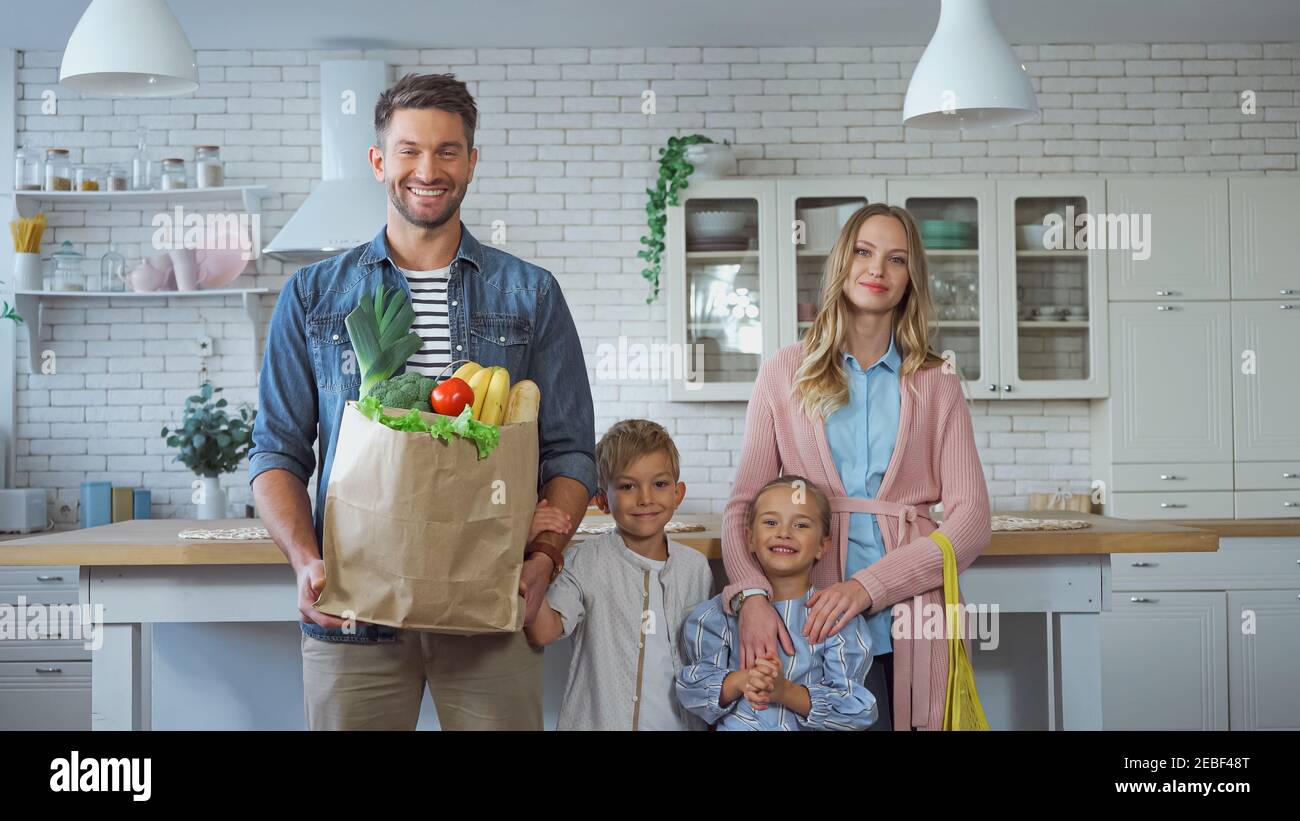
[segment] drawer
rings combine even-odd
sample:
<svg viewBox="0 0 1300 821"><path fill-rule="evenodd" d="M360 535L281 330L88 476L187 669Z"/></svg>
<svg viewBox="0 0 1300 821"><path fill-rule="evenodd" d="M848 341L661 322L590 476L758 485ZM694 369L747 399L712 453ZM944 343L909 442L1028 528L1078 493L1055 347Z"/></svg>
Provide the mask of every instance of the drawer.
<svg viewBox="0 0 1300 821"><path fill-rule="evenodd" d="M1236 476L1235 487L1236 491L1259 490L1286 490L1293 489L1300 493L1300 462L1238 462L1235 467Z"/></svg>
<svg viewBox="0 0 1300 821"><path fill-rule="evenodd" d="M1117 464L1113 466L1113 491L1148 491L1169 492L1204 491L1228 491L1233 489L1233 465L1228 462L1218 463L1173 463Z"/></svg>
<svg viewBox="0 0 1300 821"><path fill-rule="evenodd" d="M19 594L24 595L29 602L38 603L76 602L78 598L79 578L79 566L6 566L0 568L0 604L15 604Z"/></svg>
<svg viewBox="0 0 1300 821"><path fill-rule="evenodd" d="M1111 585L1118 599L1120 592L1145 589L1182 590L1270 589L1300 587L1300 546L1289 540L1220 539L1220 550L1212 552L1117 553L1111 555Z"/></svg>
<svg viewBox="0 0 1300 821"><path fill-rule="evenodd" d="M44 638L32 640L28 639L6 638L0 641L0 663L9 662L25 662L46 660L71 661L91 661L92 652L86 645L93 645L88 632L85 638Z"/></svg>
<svg viewBox="0 0 1300 821"><path fill-rule="evenodd" d="M1234 517L1233 493L1229 491L1215 492L1167 492L1163 493L1147 492L1111 492L1106 514L1118 517L1140 519L1230 519Z"/></svg>
<svg viewBox="0 0 1300 821"><path fill-rule="evenodd" d="M0 731L62 730L87 732L90 728L91 708L91 663L84 661L61 661L0 662Z"/></svg>
<svg viewBox="0 0 1300 821"><path fill-rule="evenodd" d="M1300 488L1290 491L1282 490L1272 491L1264 490L1239 492L1235 494L1236 519L1300 517Z"/></svg>

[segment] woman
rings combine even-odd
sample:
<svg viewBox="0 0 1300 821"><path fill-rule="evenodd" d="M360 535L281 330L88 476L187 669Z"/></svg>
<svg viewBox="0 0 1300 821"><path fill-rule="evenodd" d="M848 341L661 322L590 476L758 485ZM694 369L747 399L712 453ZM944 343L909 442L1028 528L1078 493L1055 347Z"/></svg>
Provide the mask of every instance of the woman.
<svg viewBox="0 0 1300 821"><path fill-rule="evenodd" d="M989 542L991 533L988 495L959 375L928 346L929 299L927 266L917 225L905 208L873 203L860 209L845 225L825 264L820 311L803 341L784 347L762 366L748 408L743 454L723 520L723 557L730 582L722 596L729 611L738 607L743 668L781 648L794 653L784 625L769 601L771 591L755 558L745 550L744 512L756 491L778 474L804 475L832 498L833 546L815 566L805 634L812 643L821 642L859 614L866 616L877 664L883 676L894 729L941 729L948 672L947 642L916 634L916 620L943 603L941 550L927 535L936 528L928 510L942 500L944 515L942 530L954 546L959 572L968 568ZM898 614L900 637L890 635L892 609L901 602Z"/></svg>

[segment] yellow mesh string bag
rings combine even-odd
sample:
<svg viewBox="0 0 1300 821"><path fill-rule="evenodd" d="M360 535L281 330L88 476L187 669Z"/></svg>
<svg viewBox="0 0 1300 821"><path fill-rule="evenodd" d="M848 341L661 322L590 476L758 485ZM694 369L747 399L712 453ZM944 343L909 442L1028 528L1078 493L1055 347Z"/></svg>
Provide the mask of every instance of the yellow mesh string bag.
<svg viewBox="0 0 1300 821"><path fill-rule="evenodd" d="M973 669L959 628L960 610L957 566L954 551L950 541L942 532L935 530L930 535L943 552L944 598L949 654L949 668L942 730L990 730L987 719L980 703Z"/></svg>

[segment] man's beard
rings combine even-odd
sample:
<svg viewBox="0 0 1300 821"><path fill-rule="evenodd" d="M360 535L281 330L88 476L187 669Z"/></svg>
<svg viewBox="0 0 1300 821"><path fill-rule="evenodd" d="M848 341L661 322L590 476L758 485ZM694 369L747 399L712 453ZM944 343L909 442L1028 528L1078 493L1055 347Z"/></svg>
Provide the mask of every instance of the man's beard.
<svg viewBox="0 0 1300 821"><path fill-rule="evenodd" d="M402 193L405 189L404 184L397 184L389 189L390 200L395 208L407 222L416 227L424 229L431 229L439 227L445 223L456 213L466 193L467 188L461 187L449 188L444 197L447 201L447 206L441 215L431 220L419 218L410 210L403 198Z"/></svg>

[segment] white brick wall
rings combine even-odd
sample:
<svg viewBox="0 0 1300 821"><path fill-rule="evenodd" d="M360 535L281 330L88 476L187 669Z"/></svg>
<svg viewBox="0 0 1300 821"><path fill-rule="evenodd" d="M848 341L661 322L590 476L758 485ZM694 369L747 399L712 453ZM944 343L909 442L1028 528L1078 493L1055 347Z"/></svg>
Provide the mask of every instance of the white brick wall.
<svg viewBox="0 0 1300 821"><path fill-rule="evenodd" d="M663 341L667 323L664 302L646 307L638 240L644 231L644 189L653 179L655 150L670 136L697 131L736 144L740 174L1023 175L1134 173L1294 173L1300 141L1300 44L1020 45L1044 114L1040 123L958 138L903 131L899 109L921 47L442 49L387 51L199 51L202 86L193 97L158 100L82 99L60 88L58 115L41 115L41 91L57 87L58 52L20 54L18 143L72 148L74 162L128 161L138 127L148 128L152 155L193 157L190 145L220 143L230 183L271 185L263 216L263 236L273 236L320 176L317 64L323 59L363 57L388 61L395 74L451 70L469 83L479 102L481 163L462 217L482 238L493 219L507 221L510 251L553 270L564 288L588 356L622 332L646 343ZM155 516L189 515L189 476L158 436L196 384L198 363L189 344L200 321L217 343L208 370L232 401L256 401L250 332L237 305L217 302L73 300L48 311L43 346L59 353L58 376L30 375L24 340L18 354L17 484L49 488L57 519L73 522L79 481L99 479L154 488ZM975 431L995 508L1020 509L1029 491L1090 484L1087 401L975 401ZM743 436L743 403L673 404L660 384L594 381L598 434L619 418L644 415L668 426L684 455L683 479L690 485L683 512L719 511L726 500ZM83 245L92 268L110 239L122 246L146 243L152 231L141 214L67 208L54 213L47 252L64 239ZM239 284L279 288L290 271L270 259ZM235 503L249 499L243 473L225 478ZM658 114L640 115L641 91L656 90ZM1255 91L1257 113L1242 115L1237 94Z"/></svg>

